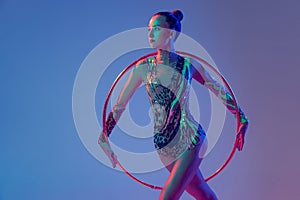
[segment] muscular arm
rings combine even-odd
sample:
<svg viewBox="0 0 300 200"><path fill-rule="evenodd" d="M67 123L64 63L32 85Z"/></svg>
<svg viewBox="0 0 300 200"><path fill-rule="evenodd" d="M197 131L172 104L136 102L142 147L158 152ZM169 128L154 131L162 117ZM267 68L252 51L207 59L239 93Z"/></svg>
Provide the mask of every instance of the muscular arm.
<svg viewBox="0 0 300 200"><path fill-rule="evenodd" d="M191 60L191 65L192 77L197 81L208 88L211 91L218 97L231 113L233 113L236 118L236 107L234 104L233 98L232 97L228 91L212 77L210 75L201 64L196 61L192 59ZM240 118L242 124L249 122L247 118L239 106L238 106Z"/></svg>
<svg viewBox="0 0 300 200"><path fill-rule="evenodd" d="M110 112L106 121L106 133L108 137L111 133L114 127L124 111L129 100L135 91L141 84L143 81L143 72L144 64L143 62L139 62L133 69L130 74L128 79L121 92L116 103L113 108L111 112Z"/></svg>

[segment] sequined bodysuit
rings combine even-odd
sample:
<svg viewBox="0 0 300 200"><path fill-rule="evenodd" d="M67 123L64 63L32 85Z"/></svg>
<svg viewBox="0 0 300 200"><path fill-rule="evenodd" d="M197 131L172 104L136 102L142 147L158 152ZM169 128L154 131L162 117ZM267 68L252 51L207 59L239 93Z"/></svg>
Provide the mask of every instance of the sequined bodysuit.
<svg viewBox="0 0 300 200"><path fill-rule="evenodd" d="M168 156L177 157L187 149L192 149L201 142L201 136L205 136L205 132L200 125L193 118L189 111L188 101L191 79L191 71L190 69L191 65L188 59L180 56L174 53L167 52L169 57L169 63L159 62L156 57L148 58L146 62L148 70L144 81L147 91L149 100L152 108L154 119L154 144L159 153L164 154Z"/></svg>
<svg viewBox="0 0 300 200"><path fill-rule="evenodd" d="M189 111L188 100L192 76L192 73L195 69L188 58L184 58L174 53L166 51L161 51L161 54L141 61L131 73L131 76L124 87L113 109L109 114L105 124L105 134L109 136L120 117L133 93L143 81L145 85L154 116L154 144L160 156L162 155L173 161L184 152L188 149L201 146L200 155L203 156L207 148L207 141L205 137L205 132L201 126L193 118ZM196 74L195 79L204 85L213 92L216 96L220 98L225 106L236 116L238 113L245 131L248 125L248 119L239 106L237 114L233 99L228 91L214 80L205 70L202 70L201 79ZM133 78L136 74L138 78Z"/></svg>

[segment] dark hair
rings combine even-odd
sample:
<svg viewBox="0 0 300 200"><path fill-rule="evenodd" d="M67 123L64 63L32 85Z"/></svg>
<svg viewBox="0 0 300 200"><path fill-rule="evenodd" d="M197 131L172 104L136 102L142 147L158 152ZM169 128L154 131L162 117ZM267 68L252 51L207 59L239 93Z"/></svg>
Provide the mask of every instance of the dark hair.
<svg viewBox="0 0 300 200"><path fill-rule="evenodd" d="M169 24L169 28L172 29L176 30L177 32L181 32L181 23L180 23L183 18L183 13L179 10L175 10L171 12L159 12L153 15L154 16L161 15L159 16L164 16L166 18L166 22Z"/></svg>

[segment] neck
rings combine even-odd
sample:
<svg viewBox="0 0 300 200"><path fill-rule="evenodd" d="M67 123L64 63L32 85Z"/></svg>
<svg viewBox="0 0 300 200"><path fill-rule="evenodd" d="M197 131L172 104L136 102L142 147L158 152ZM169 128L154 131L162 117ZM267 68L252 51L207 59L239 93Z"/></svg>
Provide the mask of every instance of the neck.
<svg viewBox="0 0 300 200"><path fill-rule="evenodd" d="M171 52L175 52L175 50L173 42L169 42L169 43L161 48L156 49L158 50L158 52L166 51Z"/></svg>
<svg viewBox="0 0 300 200"><path fill-rule="evenodd" d="M159 61L163 61L164 62L168 61L168 62L175 59L176 57L177 59L177 55L174 48L172 50L168 49L167 50L165 49L158 49L158 51L157 56L156 56Z"/></svg>

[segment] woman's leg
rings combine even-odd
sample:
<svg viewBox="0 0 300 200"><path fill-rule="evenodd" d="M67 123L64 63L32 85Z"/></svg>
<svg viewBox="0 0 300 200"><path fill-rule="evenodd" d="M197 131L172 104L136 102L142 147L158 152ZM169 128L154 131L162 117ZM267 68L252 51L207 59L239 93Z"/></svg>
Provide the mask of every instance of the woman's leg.
<svg viewBox="0 0 300 200"><path fill-rule="evenodd" d="M217 200L217 196L215 194L206 182L202 175L201 170L200 172L199 166L198 169L197 168L196 173L193 178L189 183L186 189L187 192L198 200ZM203 158L208 147L208 142L206 138L205 138L201 146L200 152L199 154L201 158Z"/></svg>
<svg viewBox="0 0 300 200"><path fill-rule="evenodd" d="M167 180L160 195L159 199L162 200L174 200L179 199L183 192L193 179L196 174L197 171L200 164L201 160L198 155L199 151L201 145L199 145L192 149L193 150L188 150L181 155L175 162L174 164L167 166L168 170L170 170L170 175Z"/></svg>
<svg viewBox="0 0 300 200"><path fill-rule="evenodd" d="M201 157L199 160L199 155L203 157L206 149L206 145L205 141L203 144L198 146L192 151L188 151L183 154L177 161L170 164L168 158L161 156L162 161L170 172L171 173L166 183L162 192L161 191L160 199L168 199L168 196L176 195L177 194L179 198L183 192L182 188L184 188L187 192L198 200L217 200L217 197L205 181L199 169L199 166L201 162ZM193 179L189 179L192 175L194 171ZM200 148L200 153L198 147L201 146ZM183 174L185 173L189 174L189 175ZM196 167L196 169L192 169ZM182 171L186 170L186 172ZM173 184L178 183L180 184Z"/></svg>
<svg viewBox="0 0 300 200"><path fill-rule="evenodd" d="M215 194L208 185L205 181L199 169L198 169L192 180L190 182L186 189L187 192L198 200L217 200L217 198Z"/></svg>

